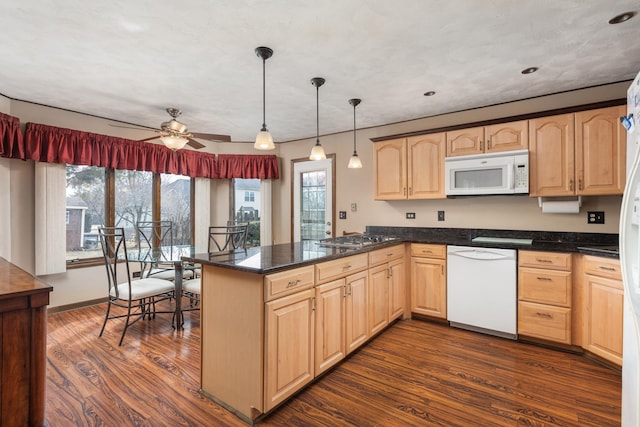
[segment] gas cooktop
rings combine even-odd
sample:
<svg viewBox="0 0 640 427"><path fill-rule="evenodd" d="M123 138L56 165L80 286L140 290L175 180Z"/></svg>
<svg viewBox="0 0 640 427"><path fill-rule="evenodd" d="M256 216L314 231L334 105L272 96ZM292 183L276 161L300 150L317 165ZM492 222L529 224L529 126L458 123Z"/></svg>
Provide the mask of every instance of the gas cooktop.
<svg viewBox="0 0 640 427"><path fill-rule="evenodd" d="M358 248L373 244L396 240L398 238L391 236L364 234L358 234L356 235L352 235L329 238L318 241L316 245L323 247L352 248Z"/></svg>

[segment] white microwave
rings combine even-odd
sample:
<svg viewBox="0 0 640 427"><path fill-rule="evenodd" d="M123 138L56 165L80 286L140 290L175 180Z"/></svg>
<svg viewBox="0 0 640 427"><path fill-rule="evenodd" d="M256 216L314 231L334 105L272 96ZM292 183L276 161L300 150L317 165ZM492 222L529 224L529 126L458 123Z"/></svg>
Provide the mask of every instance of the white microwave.
<svg viewBox="0 0 640 427"><path fill-rule="evenodd" d="M529 192L529 163L528 150L519 150L496 153L451 157L445 159L445 192L446 196L471 195L518 194L525 194Z"/></svg>

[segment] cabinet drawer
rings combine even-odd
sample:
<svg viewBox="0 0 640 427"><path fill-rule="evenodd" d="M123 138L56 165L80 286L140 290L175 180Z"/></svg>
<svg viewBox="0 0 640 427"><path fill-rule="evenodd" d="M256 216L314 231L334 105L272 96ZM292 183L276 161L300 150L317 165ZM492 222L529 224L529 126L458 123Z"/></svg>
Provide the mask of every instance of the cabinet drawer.
<svg viewBox="0 0 640 427"><path fill-rule="evenodd" d="M316 282L321 283L336 278L343 277L347 275L368 268L368 254L364 253L330 261L316 264L315 270L316 272Z"/></svg>
<svg viewBox="0 0 640 427"><path fill-rule="evenodd" d="M411 257L421 257L442 259L446 259L446 245L430 244L417 244L413 243L415 244L411 244Z"/></svg>
<svg viewBox="0 0 640 427"><path fill-rule="evenodd" d="M518 271L518 299L533 302L571 307L572 289L572 272L552 270L521 267Z"/></svg>
<svg viewBox="0 0 640 427"><path fill-rule="evenodd" d="M270 301L274 299L294 293L314 286L314 265L302 267L268 275L264 277L265 295L265 301Z"/></svg>
<svg viewBox="0 0 640 427"><path fill-rule="evenodd" d="M404 245L397 245L369 252L369 265L371 266L392 260L400 258L404 256Z"/></svg>
<svg viewBox="0 0 640 427"><path fill-rule="evenodd" d="M571 344L571 309L566 308L520 301L518 304L518 334L534 337L567 344Z"/></svg>
<svg viewBox="0 0 640 427"><path fill-rule="evenodd" d="M602 277L622 280L620 261L615 259L585 255L583 256L584 266L584 270L586 274L589 274Z"/></svg>
<svg viewBox="0 0 640 427"><path fill-rule="evenodd" d="M524 251L520 250L518 256L518 265L521 267L530 267L570 271L572 267L572 255L568 253L540 252L538 251Z"/></svg>

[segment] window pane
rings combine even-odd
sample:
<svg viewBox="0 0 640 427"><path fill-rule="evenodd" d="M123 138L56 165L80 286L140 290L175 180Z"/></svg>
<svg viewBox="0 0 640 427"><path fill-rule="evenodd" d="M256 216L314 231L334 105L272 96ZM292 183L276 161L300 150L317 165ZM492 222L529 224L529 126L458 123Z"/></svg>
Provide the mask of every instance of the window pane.
<svg viewBox="0 0 640 427"><path fill-rule="evenodd" d="M161 220L169 220L173 222L173 244L178 245L192 245L191 235L190 198L190 178L185 176L166 174L161 174Z"/></svg>
<svg viewBox="0 0 640 427"><path fill-rule="evenodd" d="M260 190L260 179L235 179L232 181L233 189L233 196L234 204L232 222L248 223L247 246L260 246L260 207L261 203Z"/></svg>
<svg viewBox="0 0 640 427"><path fill-rule="evenodd" d="M66 170L67 181L66 188L66 240L67 260L93 258L102 256L102 252L98 241L97 228L105 223L105 172L104 168L84 166L67 165Z"/></svg>
<svg viewBox="0 0 640 427"><path fill-rule="evenodd" d="M120 170L115 170L115 226L125 228L125 236L127 236L127 247L136 247L136 241L135 224L140 221L152 221L152 172L147 172Z"/></svg>

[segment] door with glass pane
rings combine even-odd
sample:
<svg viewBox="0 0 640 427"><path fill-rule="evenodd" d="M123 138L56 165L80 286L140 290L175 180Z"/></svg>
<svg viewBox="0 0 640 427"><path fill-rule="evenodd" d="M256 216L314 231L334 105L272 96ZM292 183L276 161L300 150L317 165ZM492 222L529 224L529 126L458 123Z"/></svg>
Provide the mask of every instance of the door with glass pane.
<svg viewBox="0 0 640 427"><path fill-rule="evenodd" d="M293 241L300 242L312 246L317 240L333 236L334 232L333 217L333 189L334 181L333 170L334 156L329 156L326 160L318 161L302 161L294 162L293 171Z"/></svg>

